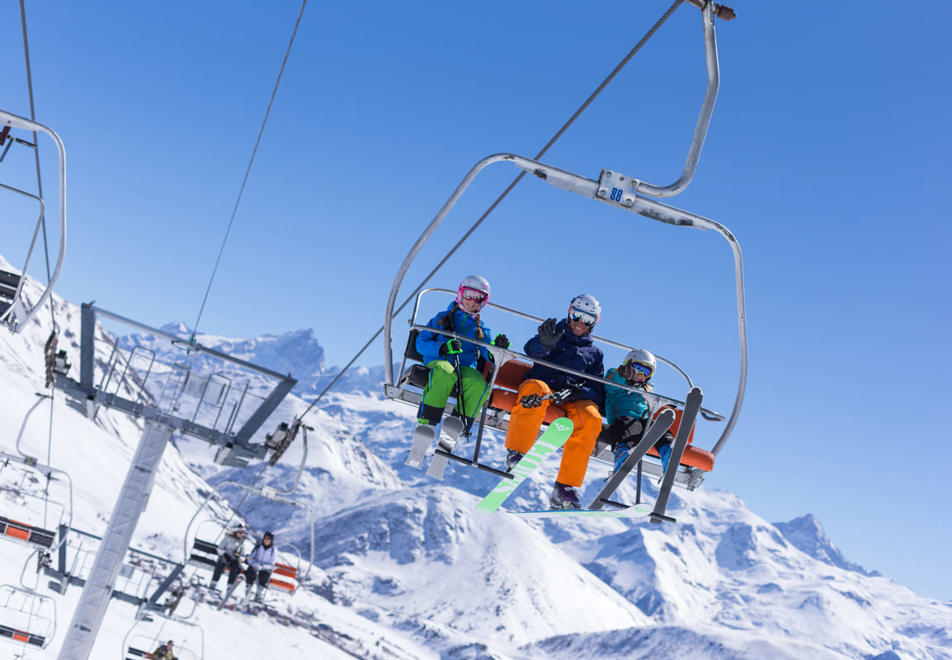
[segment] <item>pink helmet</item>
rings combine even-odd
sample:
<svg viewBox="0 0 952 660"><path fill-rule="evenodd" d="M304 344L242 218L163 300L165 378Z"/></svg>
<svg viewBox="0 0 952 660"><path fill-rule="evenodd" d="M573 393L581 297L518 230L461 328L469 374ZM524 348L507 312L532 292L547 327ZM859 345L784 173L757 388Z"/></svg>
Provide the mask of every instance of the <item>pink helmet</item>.
<svg viewBox="0 0 952 660"><path fill-rule="evenodd" d="M484 278L477 275L472 275L463 279L459 285L456 300L457 305L461 305L464 299L477 300L479 305L478 309L482 309L489 300L490 292L490 283Z"/></svg>

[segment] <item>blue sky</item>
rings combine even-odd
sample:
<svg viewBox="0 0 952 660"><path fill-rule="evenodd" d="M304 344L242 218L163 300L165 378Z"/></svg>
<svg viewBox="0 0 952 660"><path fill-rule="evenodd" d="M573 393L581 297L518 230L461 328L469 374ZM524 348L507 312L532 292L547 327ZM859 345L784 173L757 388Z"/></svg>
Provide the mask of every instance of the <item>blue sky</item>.
<svg viewBox="0 0 952 660"><path fill-rule="evenodd" d="M952 12L945 4L899 14L890 3L736 4L737 21L717 24L722 85L694 183L670 203L724 223L736 234L745 254L751 375L743 414L707 485L735 491L760 515L775 522L814 512L847 557L932 597L952 601L952 577L945 563L952 536L946 475L952 454L946 431L950 278L944 259L950 246L948 176L950 81L944 29ZM491 152L533 156L669 5L643 1L608 12L578 2L312 4L308 6L199 329L236 338L313 327L332 364L345 364L380 325L392 279L406 252L470 167ZM58 293L74 301L94 299L103 307L148 323L194 323L300 4L282 3L32 3L27 8L38 120L58 130L68 149L70 235L67 260ZM604 302L601 335L652 349L679 362L704 389L707 406L729 412L737 382L737 345L730 250L715 233L666 227L526 179L431 282L449 288L470 272L490 278L496 302L542 316L563 314L570 296L590 291ZM544 159L593 179L604 166L661 185L677 179L683 165L706 80L699 10L684 5ZM481 177L412 266L405 296L518 172L498 164ZM0 108L28 114L18 2L5 0L0 35ZM21 261L32 225L27 210L8 195L0 197L5 257ZM32 186L32 155L17 149L0 166L0 181ZM488 323L521 344L528 329L488 316ZM54 189L52 144L41 142L46 190ZM697 443L710 447L719 429L701 427ZM360 361L371 366L383 362L379 342Z"/></svg>

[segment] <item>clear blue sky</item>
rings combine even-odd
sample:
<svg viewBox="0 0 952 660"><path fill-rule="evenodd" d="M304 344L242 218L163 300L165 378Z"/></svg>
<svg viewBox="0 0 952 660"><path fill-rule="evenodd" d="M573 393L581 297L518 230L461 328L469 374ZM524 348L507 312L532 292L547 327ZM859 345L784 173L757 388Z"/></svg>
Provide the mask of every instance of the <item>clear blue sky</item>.
<svg viewBox="0 0 952 660"><path fill-rule="evenodd" d="M741 420L707 484L739 493L755 512L774 522L813 512L849 558L935 598L952 600L948 474L952 456L946 419L949 408L949 247L950 56L944 45L952 10L942 3L899 9L891 2L737 3L737 21L718 24L722 87L696 178L672 203L727 224L745 252L750 333L750 383ZM484 155L505 150L532 157L669 5L652 1L603 6L569 2L489 2L478 3L312 3L307 7L200 329L234 337L313 327L331 364L344 364L381 324L391 281L403 256L469 168ZM59 294L75 301L95 299L104 307L157 326L174 319L193 324L300 5L296 2L27 3L37 117L60 133L68 147L70 242ZM716 234L665 226L526 180L449 263L433 284L449 286L473 271L491 278L496 302L540 315L561 315L570 296L585 291L601 297L605 311L598 333L673 357L703 386L708 406L729 412L737 384L737 346L730 251ZM663 185L681 172L705 82L699 10L686 4L545 158L548 163L594 178L603 166ZM421 256L406 282L416 284L517 172L498 165L480 180ZM28 114L18 2L2 0L0 108ZM20 261L32 222L8 194L0 198L5 257ZM31 185L28 153L19 149L0 166L0 180ZM710 447L718 429L703 428L697 442ZM379 342L361 363L382 363ZM42 156L52 166L52 145L42 142ZM53 169L47 166L44 186L54 189Z"/></svg>

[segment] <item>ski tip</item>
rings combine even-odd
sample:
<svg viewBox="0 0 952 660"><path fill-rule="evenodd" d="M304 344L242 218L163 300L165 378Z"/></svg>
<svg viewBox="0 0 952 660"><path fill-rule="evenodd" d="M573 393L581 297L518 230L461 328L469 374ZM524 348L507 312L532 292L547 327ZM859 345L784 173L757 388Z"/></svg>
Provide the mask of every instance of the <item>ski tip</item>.
<svg viewBox="0 0 952 660"><path fill-rule="evenodd" d="M574 430L574 425L570 418L565 417L561 417L554 420L550 423L550 428L554 428L560 432L570 432Z"/></svg>

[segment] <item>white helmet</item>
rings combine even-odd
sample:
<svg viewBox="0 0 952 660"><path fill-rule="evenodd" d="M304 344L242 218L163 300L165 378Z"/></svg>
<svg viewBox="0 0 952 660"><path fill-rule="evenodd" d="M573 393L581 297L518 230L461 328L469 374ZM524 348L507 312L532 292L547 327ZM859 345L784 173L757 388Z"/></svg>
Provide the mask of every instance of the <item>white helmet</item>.
<svg viewBox="0 0 952 660"><path fill-rule="evenodd" d="M488 301L490 294L490 284L484 277L476 275L472 275L463 279L459 284L456 301L457 305L461 305L466 291L482 293L482 298L479 302L479 309L482 309Z"/></svg>
<svg viewBox="0 0 952 660"><path fill-rule="evenodd" d="M626 354L623 364L628 364L635 363L643 365L650 368L651 372L648 376L649 380L656 369L656 358L651 352L643 349L633 349Z"/></svg>
<svg viewBox="0 0 952 660"><path fill-rule="evenodd" d="M585 316L595 320L587 325L593 328L600 318L602 309L598 300L593 296L589 294L581 294L572 299L568 312L568 316L571 321L573 309Z"/></svg>

